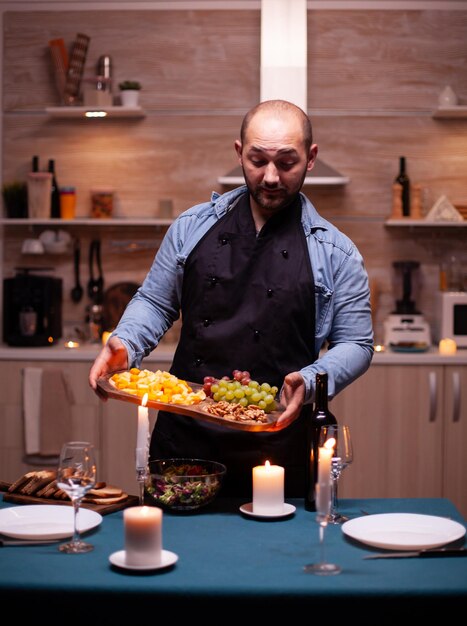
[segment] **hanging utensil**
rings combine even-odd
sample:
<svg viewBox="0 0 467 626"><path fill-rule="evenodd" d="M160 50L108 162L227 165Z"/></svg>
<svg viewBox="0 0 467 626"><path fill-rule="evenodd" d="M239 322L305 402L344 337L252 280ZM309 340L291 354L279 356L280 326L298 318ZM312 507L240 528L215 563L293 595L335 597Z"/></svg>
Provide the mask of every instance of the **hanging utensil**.
<svg viewBox="0 0 467 626"><path fill-rule="evenodd" d="M103 283L102 269L100 255L100 240L95 239L91 241L89 251L89 268L90 278L88 284L88 297L95 303L99 303L102 299ZM95 265L96 263L97 275L94 274Z"/></svg>
<svg viewBox="0 0 467 626"><path fill-rule="evenodd" d="M74 264L75 284L71 291L71 298L73 302L77 303L81 301L83 294L83 289L80 283L80 275L79 277L80 269L80 241L77 237L74 241Z"/></svg>

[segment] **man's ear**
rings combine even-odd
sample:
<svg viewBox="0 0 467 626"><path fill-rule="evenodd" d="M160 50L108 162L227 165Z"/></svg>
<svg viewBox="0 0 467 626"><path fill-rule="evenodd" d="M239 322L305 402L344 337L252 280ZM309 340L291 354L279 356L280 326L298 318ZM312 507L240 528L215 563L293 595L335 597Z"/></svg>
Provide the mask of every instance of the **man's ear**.
<svg viewBox="0 0 467 626"><path fill-rule="evenodd" d="M235 148L240 164L242 164L242 145L240 141L241 140L236 140L234 144Z"/></svg>
<svg viewBox="0 0 467 626"><path fill-rule="evenodd" d="M310 148L309 155L308 153L307 171L311 171L313 168L317 156L318 150L318 148L317 144L313 144Z"/></svg>

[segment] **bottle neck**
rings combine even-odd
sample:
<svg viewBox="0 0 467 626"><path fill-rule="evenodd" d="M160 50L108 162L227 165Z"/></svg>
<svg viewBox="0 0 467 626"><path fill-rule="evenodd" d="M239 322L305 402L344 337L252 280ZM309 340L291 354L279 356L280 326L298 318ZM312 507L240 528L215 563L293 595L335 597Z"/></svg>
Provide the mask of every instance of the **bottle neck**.
<svg viewBox="0 0 467 626"><path fill-rule="evenodd" d="M406 166L405 161L405 157L400 157L400 172L401 174L405 174Z"/></svg>
<svg viewBox="0 0 467 626"><path fill-rule="evenodd" d="M327 411L328 407L328 382L327 375L317 374L316 378L315 401L316 409L322 411Z"/></svg>

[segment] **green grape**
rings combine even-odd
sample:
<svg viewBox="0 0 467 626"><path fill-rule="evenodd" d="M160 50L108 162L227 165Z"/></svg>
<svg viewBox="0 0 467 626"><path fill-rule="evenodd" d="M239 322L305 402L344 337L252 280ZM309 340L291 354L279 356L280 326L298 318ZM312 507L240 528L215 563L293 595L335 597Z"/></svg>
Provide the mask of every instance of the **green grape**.
<svg viewBox="0 0 467 626"><path fill-rule="evenodd" d="M234 398L234 392L230 390L228 390L225 394L224 399L229 402L233 400Z"/></svg>
<svg viewBox="0 0 467 626"><path fill-rule="evenodd" d="M238 399L245 397L245 394L243 389L241 388L236 388L234 392L234 397Z"/></svg>
<svg viewBox="0 0 467 626"><path fill-rule="evenodd" d="M222 396L218 393L217 392L213 394L212 397L215 402L219 402L222 398Z"/></svg>
<svg viewBox="0 0 467 626"><path fill-rule="evenodd" d="M258 403L259 408L263 409L263 411L266 407L266 402L265 404L264 400L260 400Z"/></svg>
<svg viewBox="0 0 467 626"><path fill-rule="evenodd" d="M257 388L259 387L259 383L257 381L253 380L251 380L249 384L249 386L253 388Z"/></svg>
<svg viewBox="0 0 467 626"><path fill-rule="evenodd" d="M239 404L244 407L248 406L248 399L245 397L239 399L238 404Z"/></svg>
<svg viewBox="0 0 467 626"><path fill-rule="evenodd" d="M269 392L270 392L271 388L271 387L267 382L263 382L260 387L262 391Z"/></svg>
<svg viewBox="0 0 467 626"><path fill-rule="evenodd" d="M266 405L267 405L271 404L274 400L274 396L272 394L268 394L263 398Z"/></svg>
<svg viewBox="0 0 467 626"><path fill-rule="evenodd" d="M211 386L211 391L213 394L218 392L219 390L219 384L217 383L213 383Z"/></svg>
<svg viewBox="0 0 467 626"><path fill-rule="evenodd" d="M250 402L254 404L257 404L261 399L261 394L257 392L254 392L250 397Z"/></svg>

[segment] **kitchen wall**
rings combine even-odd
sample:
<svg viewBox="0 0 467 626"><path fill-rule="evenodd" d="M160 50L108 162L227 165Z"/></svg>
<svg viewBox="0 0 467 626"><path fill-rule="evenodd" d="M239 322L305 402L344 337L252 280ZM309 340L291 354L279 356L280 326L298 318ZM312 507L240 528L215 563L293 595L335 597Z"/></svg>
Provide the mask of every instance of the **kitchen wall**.
<svg viewBox="0 0 467 626"><path fill-rule="evenodd" d="M216 180L237 165L233 146L244 113L259 100L260 44L260 2L209 2L98 3L54 2L2 3L3 66L2 180L26 179L33 153L39 155L42 168L54 157L59 185L76 185L78 197L77 216L89 216L91 187L109 185L116 189L116 217L157 217L160 199L172 198L175 215L224 188ZM441 91L448 83L467 105L467 3L455 2L417 2L308 2L308 106L321 159L351 179L347 186L335 188L308 187L304 189L319 211L353 239L362 252L372 282L376 337L382 340L382 322L402 293L391 263L397 260L418 260L422 265L414 277L414 297L430 323L435 323L434 297L438 284L438 265L442 256L454 253L467 264L467 229L393 229L384 225L391 212L391 187L398 170L398 156L406 155L410 180L421 185L425 212L442 193L454 204L467 204L467 119L441 120L431 117ZM146 115L143 119L59 120L46 116L45 107L59 106L47 41L62 36L69 47L79 31L91 37L85 76L92 76L99 56L108 53L113 59L115 85L125 78L142 82L141 103ZM97 233L103 238L103 258L106 286L124 280L142 281L164 229L135 227L95 230L79 227L74 232L83 242L82 279L87 282L87 243ZM56 265L55 273L64 279L64 314L66 322L83 322L86 300L74 305L69 295L73 282L72 254L30 258L20 254L25 229L4 227L3 276L12 275L16 266ZM124 242L140 242L139 250L131 252ZM35 226L27 236L42 232Z"/></svg>

